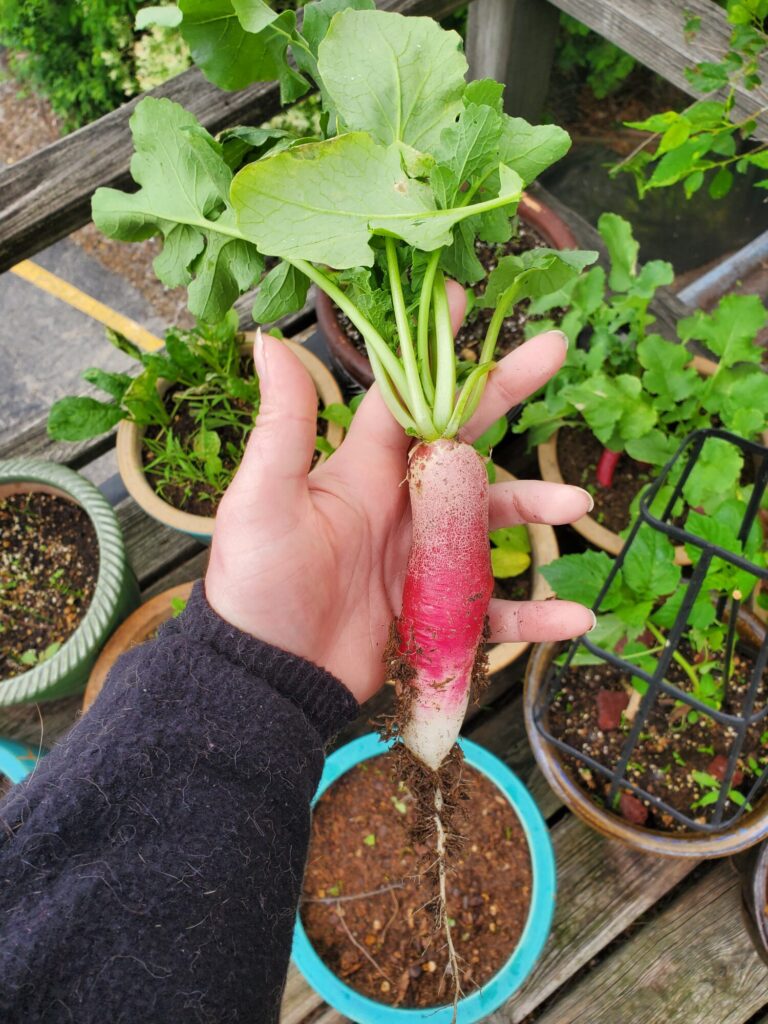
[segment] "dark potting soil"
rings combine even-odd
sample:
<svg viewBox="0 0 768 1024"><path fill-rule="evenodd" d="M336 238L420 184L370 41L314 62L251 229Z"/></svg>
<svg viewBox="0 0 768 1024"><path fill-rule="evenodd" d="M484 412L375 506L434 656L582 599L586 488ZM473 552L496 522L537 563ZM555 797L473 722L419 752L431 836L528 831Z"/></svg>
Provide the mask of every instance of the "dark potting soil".
<svg viewBox="0 0 768 1024"><path fill-rule="evenodd" d="M224 491L205 480L167 479L159 472L148 469L146 475L148 482L161 498L176 509L190 514L210 517L215 516ZM224 426L216 429L221 443L219 455L225 471L233 474L239 465L251 428L245 433L233 426ZM170 430L182 447L185 453L193 454L195 438L200 430L200 424L186 402L180 402L170 425ZM173 399L183 388L182 384L170 387L164 397L164 405L170 410L173 406ZM153 425L146 429L146 436L152 440L158 440L167 428ZM145 444L142 449L143 466L147 467L156 457ZM317 435L323 437L327 434L328 422L318 416L317 425ZM229 404L233 409L247 410L247 404L242 400L230 398ZM252 360L246 359L240 373L253 372ZM320 454L316 451L311 466L316 464Z"/></svg>
<svg viewBox="0 0 768 1024"><path fill-rule="evenodd" d="M610 489L597 484L596 467L604 448L589 430L577 428L564 427L559 431L557 439L557 454L563 481L588 489L594 500L595 505L591 515L600 524L617 533L626 528L630 521L630 507L637 494L652 478L652 474L648 472L638 463L625 454L620 457Z"/></svg>
<svg viewBox="0 0 768 1024"><path fill-rule="evenodd" d="M11 781L7 776L0 774L0 800L1 802L10 791L13 785Z"/></svg>
<svg viewBox="0 0 768 1024"><path fill-rule="evenodd" d="M35 666L47 650L53 656L52 645L61 645L73 634L87 611L95 589L99 568L98 542L93 524L84 510L72 501L59 496L34 492L8 496L0 501L0 677L6 679L16 676Z"/></svg>
<svg viewBox="0 0 768 1024"><path fill-rule="evenodd" d="M497 245L476 241L475 250L478 258L488 273L495 268L500 258L507 255L517 255L523 252L550 245L546 239L534 228L520 219L518 234L508 242ZM466 319L455 340L455 349L460 358L468 362L478 362L484 338L494 310L475 308ZM500 358L525 342L525 324L543 318L528 316L529 301L525 300L513 307L510 314L504 321L497 341L496 358ZM365 355L366 350L363 338L348 318L334 305L334 310L344 332L357 349ZM484 293L486 281L484 279L473 287L478 297ZM563 310L554 310L546 315L558 319Z"/></svg>
<svg viewBox="0 0 768 1024"><path fill-rule="evenodd" d="M526 601L531 599L532 585L531 574L530 570L517 576L502 579L494 578L493 598L511 601Z"/></svg>
<svg viewBox="0 0 768 1024"><path fill-rule="evenodd" d="M431 1007L452 1002L452 980L445 975L448 959L443 934L435 929L434 913L423 906L433 895L431 883L417 880L418 865L428 849L410 846L406 827L413 812L413 796L392 778L391 755L386 754L355 767L332 786L315 807L301 914L309 939L326 964L349 986L378 1002L405 1007ZM517 945L528 914L531 889L531 869L527 843L520 824L508 802L486 777L464 764L468 785L464 847L454 855L448 879L448 912L458 956L463 968L461 987L467 995L490 979L503 965Z"/></svg>
<svg viewBox="0 0 768 1024"><path fill-rule="evenodd" d="M650 711L630 758L625 778L698 823L705 824L713 817L714 805L692 808L710 789L696 781L693 771L704 772L722 782L735 733L704 713L695 713L693 723L688 719L691 707L661 693ZM549 709L549 728L554 736L606 767L613 770L621 755L634 715L630 701L638 702L629 674L609 665L571 667L560 681L560 687ZM731 788L745 795L768 764L768 734L759 723L749 729ZM690 831L670 815L658 810L626 789L621 795L618 813L635 823L669 832ZM742 703L755 665L750 655L740 650L735 653L731 679L726 686L721 711L735 715L742 714ZM571 777L593 800L605 806L611 782L574 758L561 755ZM680 666L673 662L665 678L687 693L691 693L692 685ZM753 712L763 709L768 698L768 679L762 679ZM679 652L693 664L697 657L691 649L683 645ZM731 799L725 804L725 817L731 817L738 807Z"/></svg>

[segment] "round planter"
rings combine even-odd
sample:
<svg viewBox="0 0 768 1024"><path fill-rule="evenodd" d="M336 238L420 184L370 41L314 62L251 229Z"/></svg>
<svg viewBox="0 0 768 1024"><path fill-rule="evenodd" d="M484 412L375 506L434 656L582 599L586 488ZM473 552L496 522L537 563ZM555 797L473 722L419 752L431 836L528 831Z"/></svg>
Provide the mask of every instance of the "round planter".
<svg viewBox="0 0 768 1024"><path fill-rule="evenodd" d="M0 774L8 778L12 784L16 784L28 776L34 769L40 756L46 752L40 748L36 749L30 746L11 739L0 738Z"/></svg>
<svg viewBox="0 0 768 1024"><path fill-rule="evenodd" d="M532 586L530 600L541 601L554 597L554 592L540 571L541 567L550 563L559 557L559 549L555 531L550 525L534 523L527 525L531 546L531 560ZM524 654L530 646L529 641L512 643L496 644L488 651L489 671L492 675L510 665ZM501 467L496 467L496 482L509 482L517 479Z"/></svg>
<svg viewBox="0 0 768 1024"><path fill-rule="evenodd" d="M528 918L518 945L500 971L481 988L461 1000L458 1007L457 1024L470 1024L483 1019L498 1008L517 991L532 971L544 947L550 928L554 909L556 882L554 855L546 824L532 798L520 781L499 759L478 745L466 740L459 740L467 763L487 776L513 806L527 838L532 866L532 891ZM356 992L339 979L324 963L310 943L298 917L292 954L297 966L311 987L337 1011L359 1024L448 1024L453 1018L453 1006L424 1009L399 1009L376 1002ZM385 749L378 735L369 734L350 743L333 753L327 760L315 801L343 774L361 762L380 755Z"/></svg>
<svg viewBox="0 0 768 1024"><path fill-rule="evenodd" d="M316 312L319 326L327 344L334 365L343 377L364 390L370 387L374 380L373 372L368 358L352 344L338 321L334 305L325 293L318 290L315 299ZM577 249L579 244L569 228L554 211L529 194L524 193L518 208L520 218L539 231L553 249Z"/></svg>
<svg viewBox="0 0 768 1024"><path fill-rule="evenodd" d="M99 551L99 572L93 597L80 625L52 658L13 678L0 682L0 705L55 699L82 690L97 655L115 628L139 602L138 585L127 561L123 539L115 513L99 490L90 482L69 468L41 460L20 458L0 462L0 497L21 493L40 492L66 497L81 506L90 518L96 533Z"/></svg>
<svg viewBox="0 0 768 1024"><path fill-rule="evenodd" d="M194 584L190 582L170 588L145 602L130 615L113 634L101 652L91 671L83 700L82 711L88 710L100 692L113 665L123 653L147 640L156 629L173 616L172 601L176 599L188 600Z"/></svg>
<svg viewBox="0 0 768 1024"><path fill-rule="evenodd" d="M209 542L213 534L214 517L196 515L178 510L164 500L152 489L144 473L142 454L144 428L123 420L118 426L116 448L119 472L128 492L146 513L166 526L191 535L205 543ZM286 339L282 342L300 359L312 378L323 406L343 402L342 394L333 376L320 360L301 345ZM343 429L335 423L328 423L327 440L337 448L343 438ZM161 395L171 385L161 380L158 385ZM243 354L249 354L253 344L243 344L242 349ZM318 461L322 462L328 457L322 453ZM253 338L252 334L246 334L246 338Z"/></svg>
<svg viewBox="0 0 768 1024"><path fill-rule="evenodd" d="M561 763L557 749L540 735L536 727L533 715L537 699L559 645L546 642L535 647L529 660L525 679L524 712L528 738L538 765L550 786L563 803L589 826L607 837L620 841L644 852L656 855L683 858L709 859L727 856L746 850L768 837L768 794L764 795L753 810L729 831L718 834L683 833L673 834L638 826L597 806L570 777Z"/></svg>
<svg viewBox="0 0 768 1024"><path fill-rule="evenodd" d="M570 525L591 544L615 556L621 552L624 542L619 535L601 524L588 513ZM557 438L560 431L556 431L547 441L537 447L537 454L540 472L542 479L549 482L564 483L557 452ZM712 376L717 368L717 363L704 357L694 356L690 364L703 376ZM690 560L683 546L678 546L675 550L675 562L679 565L690 565ZM768 431L763 436L763 443L768 445Z"/></svg>

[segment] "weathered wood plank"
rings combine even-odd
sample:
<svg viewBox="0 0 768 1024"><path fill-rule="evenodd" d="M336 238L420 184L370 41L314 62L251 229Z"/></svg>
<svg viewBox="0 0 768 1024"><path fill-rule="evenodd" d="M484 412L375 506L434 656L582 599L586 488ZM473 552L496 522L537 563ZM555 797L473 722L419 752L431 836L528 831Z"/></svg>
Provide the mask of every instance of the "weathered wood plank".
<svg viewBox="0 0 768 1024"><path fill-rule="evenodd" d="M742 921L738 878L727 863L720 863L669 905L657 918L649 923L537 1019L537 1024L662 1024L743 1024L768 1003L768 971L753 947ZM652 871L647 872L646 883L652 885ZM500 1021L519 1019L500 1017Z"/></svg>
<svg viewBox="0 0 768 1024"><path fill-rule="evenodd" d="M6 270L22 259L32 255L86 223L90 218L90 199L98 186L125 187L131 183L128 171L132 148L128 120L140 97L0 172L0 271ZM171 99L185 106L213 133L239 123L261 123L280 110L278 86L274 83L257 84L237 92L224 92L211 84L194 67L155 89L149 95ZM459 7L463 0L384 0L378 5L384 9L442 17Z"/></svg>
<svg viewBox="0 0 768 1024"><path fill-rule="evenodd" d="M578 19L687 93L700 100L701 94L694 92L684 73L685 69L700 61L716 61L727 52L731 29L727 22L725 11L709 0L590 0L551 0L553 5ZM735 113L744 118L768 106L768 89L765 84L752 92L736 89ZM700 16L700 29L687 40L684 34L684 22L689 16ZM768 139L768 120L764 115L758 120L757 139ZM764 76L768 67L763 66Z"/></svg>
<svg viewBox="0 0 768 1024"><path fill-rule="evenodd" d="M469 7L466 51L470 70L470 78L493 78L506 84L504 105L506 112L535 123L540 120L546 98L559 22L558 10L541 0L477 0Z"/></svg>

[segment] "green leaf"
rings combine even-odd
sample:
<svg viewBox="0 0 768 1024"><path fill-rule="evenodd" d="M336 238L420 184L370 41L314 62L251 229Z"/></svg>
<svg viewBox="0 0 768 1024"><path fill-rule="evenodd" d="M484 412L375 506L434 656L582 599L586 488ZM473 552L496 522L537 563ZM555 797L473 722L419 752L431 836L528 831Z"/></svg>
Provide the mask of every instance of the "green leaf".
<svg viewBox="0 0 768 1024"><path fill-rule="evenodd" d="M712 199L719 199L727 195L731 188L734 178L733 173L725 167L720 167L712 179L709 186L709 194Z"/></svg>
<svg viewBox="0 0 768 1024"><path fill-rule="evenodd" d="M677 449L678 443L675 438L658 429L653 429L638 439L631 439L626 442L626 450L632 459L658 466L662 466L671 459Z"/></svg>
<svg viewBox="0 0 768 1024"><path fill-rule="evenodd" d="M743 463L743 458L739 450L727 442L717 438L708 438L704 445L698 459L687 480L683 491L686 501L693 507L703 506L707 511L714 510L722 501L732 493L739 479Z"/></svg>
<svg viewBox="0 0 768 1024"><path fill-rule="evenodd" d="M136 14L134 26L137 31L142 31L148 28L156 26L167 28L176 28L181 24L183 15L180 9L176 5L170 4L163 6L149 6L141 8Z"/></svg>
<svg viewBox="0 0 768 1024"><path fill-rule="evenodd" d="M182 107L166 99L147 98L140 102L130 120L135 149L130 172L141 187L135 194L99 187L92 200L93 220L106 235L124 241L141 241L161 232L166 246L154 266L164 284L174 286L189 282L189 309L202 320L221 320L238 296L252 285L264 265L254 245L239 238L229 200L231 172L217 150L217 144Z"/></svg>
<svg viewBox="0 0 768 1024"><path fill-rule="evenodd" d="M374 846L376 843L376 839L375 834L371 833L364 837L363 842L366 845L370 847Z"/></svg>
<svg viewBox="0 0 768 1024"><path fill-rule="evenodd" d="M195 436L193 444L193 451L200 459L205 459L211 456L215 456L219 454L221 449L221 439L215 430L209 430L202 427Z"/></svg>
<svg viewBox="0 0 768 1024"><path fill-rule="evenodd" d="M84 379L107 393L117 402L121 401L127 389L132 384L132 377L126 374L107 372L97 368L88 368L82 375Z"/></svg>
<svg viewBox="0 0 768 1024"><path fill-rule="evenodd" d="M357 132L318 143L307 144L247 166L234 179L231 198L238 212L239 229L258 245L260 252L292 259L301 258L343 269L374 265L374 253L368 241L373 232L394 234L410 244L428 251L450 243L452 226L479 211L471 205L450 210L437 210L429 186L407 178L403 171L397 146L381 147L369 135ZM515 173L501 166L502 194L492 202L499 206L519 201L523 185Z"/></svg>
<svg viewBox="0 0 768 1024"><path fill-rule="evenodd" d="M755 343L756 336L768 321L768 314L760 298L756 295L729 295L721 299L714 311L708 314L698 309L693 315L678 322L677 329L679 337L685 342L694 339L702 342L719 358L722 365L728 367L740 361L760 362L761 350Z"/></svg>
<svg viewBox="0 0 768 1024"><path fill-rule="evenodd" d="M501 117L490 107L471 104L464 108L457 121L444 129L439 143L433 151L439 163L449 168L456 183L455 189L446 205L452 205L458 189L465 183L471 183L490 167L495 170L499 162L499 143L502 127Z"/></svg>
<svg viewBox="0 0 768 1024"><path fill-rule="evenodd" d="M463 97L464 103L468 105L472 103L480 105L486 105L491 107L499 113L503 112L503 99L504 85L492 79L485 78L472 81L467 84Z"/></svg>
<svg viewBox="0 0 768 1024"><path fill-rule="evenodd" d="M545 170L567 153L571 145L570 137L567 132L555 125L531 125L523 119L505 115L499 153L501 161L515 170L527 185L533 181Z"/></svg>
<svg viewBox="0 0 768 1024"><path fill-rule="evenodd" d="M252 317L255 323L268 324L284 316L299 310L304 306L310 283L309 279L292 265L281 261L261 282L252 311Z"/></svg>
<svg viewBox="0 0 768 1024"><path fill-rule="evenodd" d="M587 551L581 554L563 556L540 569L541 573L550 584L559 598L578 602L590 607L596 602L598 595L612 568L614 560L604 552ZM601 611L610 611L621 603L621 574L618 574L601 604Z"/></svg>
<svg viewBox="0 0 768 1024"><path fill-rule="evenodd" d="M509 422L506 415L496 420L484 433L475 439L473 446L479 452L487 456L495 446L499 444L507 434L509 427Z"/></svg>
<svg viewBox="0 0 768 1024"><path fill-rule="evenodd" d="M491 549L491 564L493 576L498 579L503 579L515 577L526 571L531 563L530 555L503 547L499 547Z"/></svg>
<svg viewBox="0 0 768 1024"><path fill-rule="evenodd" d="M494 308L506 301L505 296L510 290L514 289L514 302L526 298L535 299L559 290L564 287L580 274L584 267L594 262L598 254L592 251L570 250L555 250L544 248L536 248L518 255L503 256L489 276L485 292L478 302L481 307Z"/></svg>
<svg viewBox="0 0 768 1024"><path fill-rule="evenodd" d="M319 48L318 67L325 87L333 102L340 122L347 131L366 131L384 146L400 140L418 150L431 152L439 143L443 130L454 122L461 112L467 67L458 33L445 31L431 18L407 17L386 12L347 10L337 14Z"/></svg>
<svg viewBox="0 0 768 1024"><path fill-rule="evenodd" d="M623 565L623 573L625 584L632 589L638 601L647 600L656 601L659 597L672 593L678 585L681 578L681 570L674 560L675 556L673 545L665 535L644 525L640 529L627 549Z"/></svg>
<svg viewBox="0 0 768 1024"><path fill-rule="evenodd" d="M183 16L181 33L191 51L196 64L213 83L224 89L239 90L255 82L279 80L284 104L296 99L309 89L309 83L303 76L289 66L286 60L286 49L295 33L296 11L288 10L278 16L261 0L179 0Z"/></svg>
<svg viewBox="0 0 768 1024"><path fill-rule="evenodd" d="M55 402L49 413L47 424L47 430L50 437L63 441L78 441L91 438L110 431L123 417L124 413L118 404L101 402L91 397L66 397Z"/></svg>
<svg viewBox="0 0 768 1024"><path fill-rule="evenodd" d="M341 426L347 431L350 427L354 414L352 410L349 406L339 403L329 403L323 410L318 413L319 417Z"/></svg>
<svg viewBox="0 0 768 1024"><path fill-rule="evenodd" d="M685 117L681 116L675 121L674 121L664 133L660 141L655 154L657 157L662 155L667 152L676 148L686 141L690 137L692 125Z"/></svg>
<svg viewBox="0 0 768 1024"><path fill-rule="evenodd" d="M625 291L629 289L637 272L637 263L639 244L634 238L630 222L618 215L611 213L603 213L598 220L598 230L607 247L611 263L611 269L609 277L609 285L615 291Z"/></svg>
<svg viewBox="0 0 768 1024"><path fill-rule="evenodd" d="M363 10L375 10L375 0L315 0L305 5L302 29L302 33L315 57L317 57L319 45L325 37L334 15L341 11L348 9Z"/></svg>
<svg viewBox="0 0 768 1024"><path fill-rule="evenodd" d="M699 388L700 378L694 369L689 367L691 359L690 354L683 346L670 342L658 335L647 335L637 346L638 359L645 370L642 377L644 387L652 394L668 397L672 405L690 396Z"/></svg>
<svg viewBox="0 0 768 1024"><path fill-rule="evenodd" d="M486 275L486 271L476 254L474 234L468 221L463 221L455 227L451 245L442 252L440 259L440 267L448 276L453 278L463 285L472 285L482 280Z"/></svg>
<svg viewBox="0 0 768 1024"><path fill-rule="evenodd" d="M490 541L499 548L503 548L508 550L527 554L531 552L530 536L526 525L519 525L514 527L504 528L492 531L489 534Z"/></svg>

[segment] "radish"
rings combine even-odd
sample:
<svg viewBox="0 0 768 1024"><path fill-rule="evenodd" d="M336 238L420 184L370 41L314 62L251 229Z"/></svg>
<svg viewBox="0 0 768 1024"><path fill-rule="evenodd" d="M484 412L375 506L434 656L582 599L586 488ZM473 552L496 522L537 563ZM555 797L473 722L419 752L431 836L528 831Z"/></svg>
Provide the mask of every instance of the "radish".
<svg viewBox="0 0 768 1024"><path fill-rule="evenodd" d="M598 461L596 469L596 479L599 486L607 489L612 487L615 471L622 455L622 451L613 451L607 448L604 448Z"/></svg>
<svg viewBox="0 0 768 1024"><path fill-rule="evenodd" d="M431 20L376 11L371 0L354 0L353 9L335 4L304 7L305 39L297 30L290 43L301 73L313 78L322 98L324 139L306 141L249 129L234 129L231 138L214 139L186 112L168 100L143 99L131 120L137 152L131 166L141 188L129 194L101 188L93 199L94 220L112 236L136 241L161 232L167 243L156 263L170 283L188 282L198 315L212 318L252 285L267 255L278 263L262 280L254 316L270 322L303 306L310 282L326 293L362 334L383 400L399 425L416 440L407 471L414 525L401 614L393 625L385 658L398 685L398 706L390 730L398 737L404 778L418 803L415 827L431 848L430 865L436 872L438 918L450 952L456 1007L460 976L445 906L447 857L456 838L461 769L456 741L472 690L478 691L487 672L483 648L492 583L488 534L488 479L482 458L456 437L477 409L486 384L503 320L514 303L558 292L598 254L541 249L502 258L488 278L480 304L494 309L476 366L457 364L444 274L471 285L485 274L475 255L475 239L504 243L512 236L514 214L525 186L568 150L569 136L555 125L534 126L503 113L502 86L490 80L467 82L461 38ZM295 72L285 63L282 84L295 84ZM283 59L270 51L270 66Z"/></svg>

